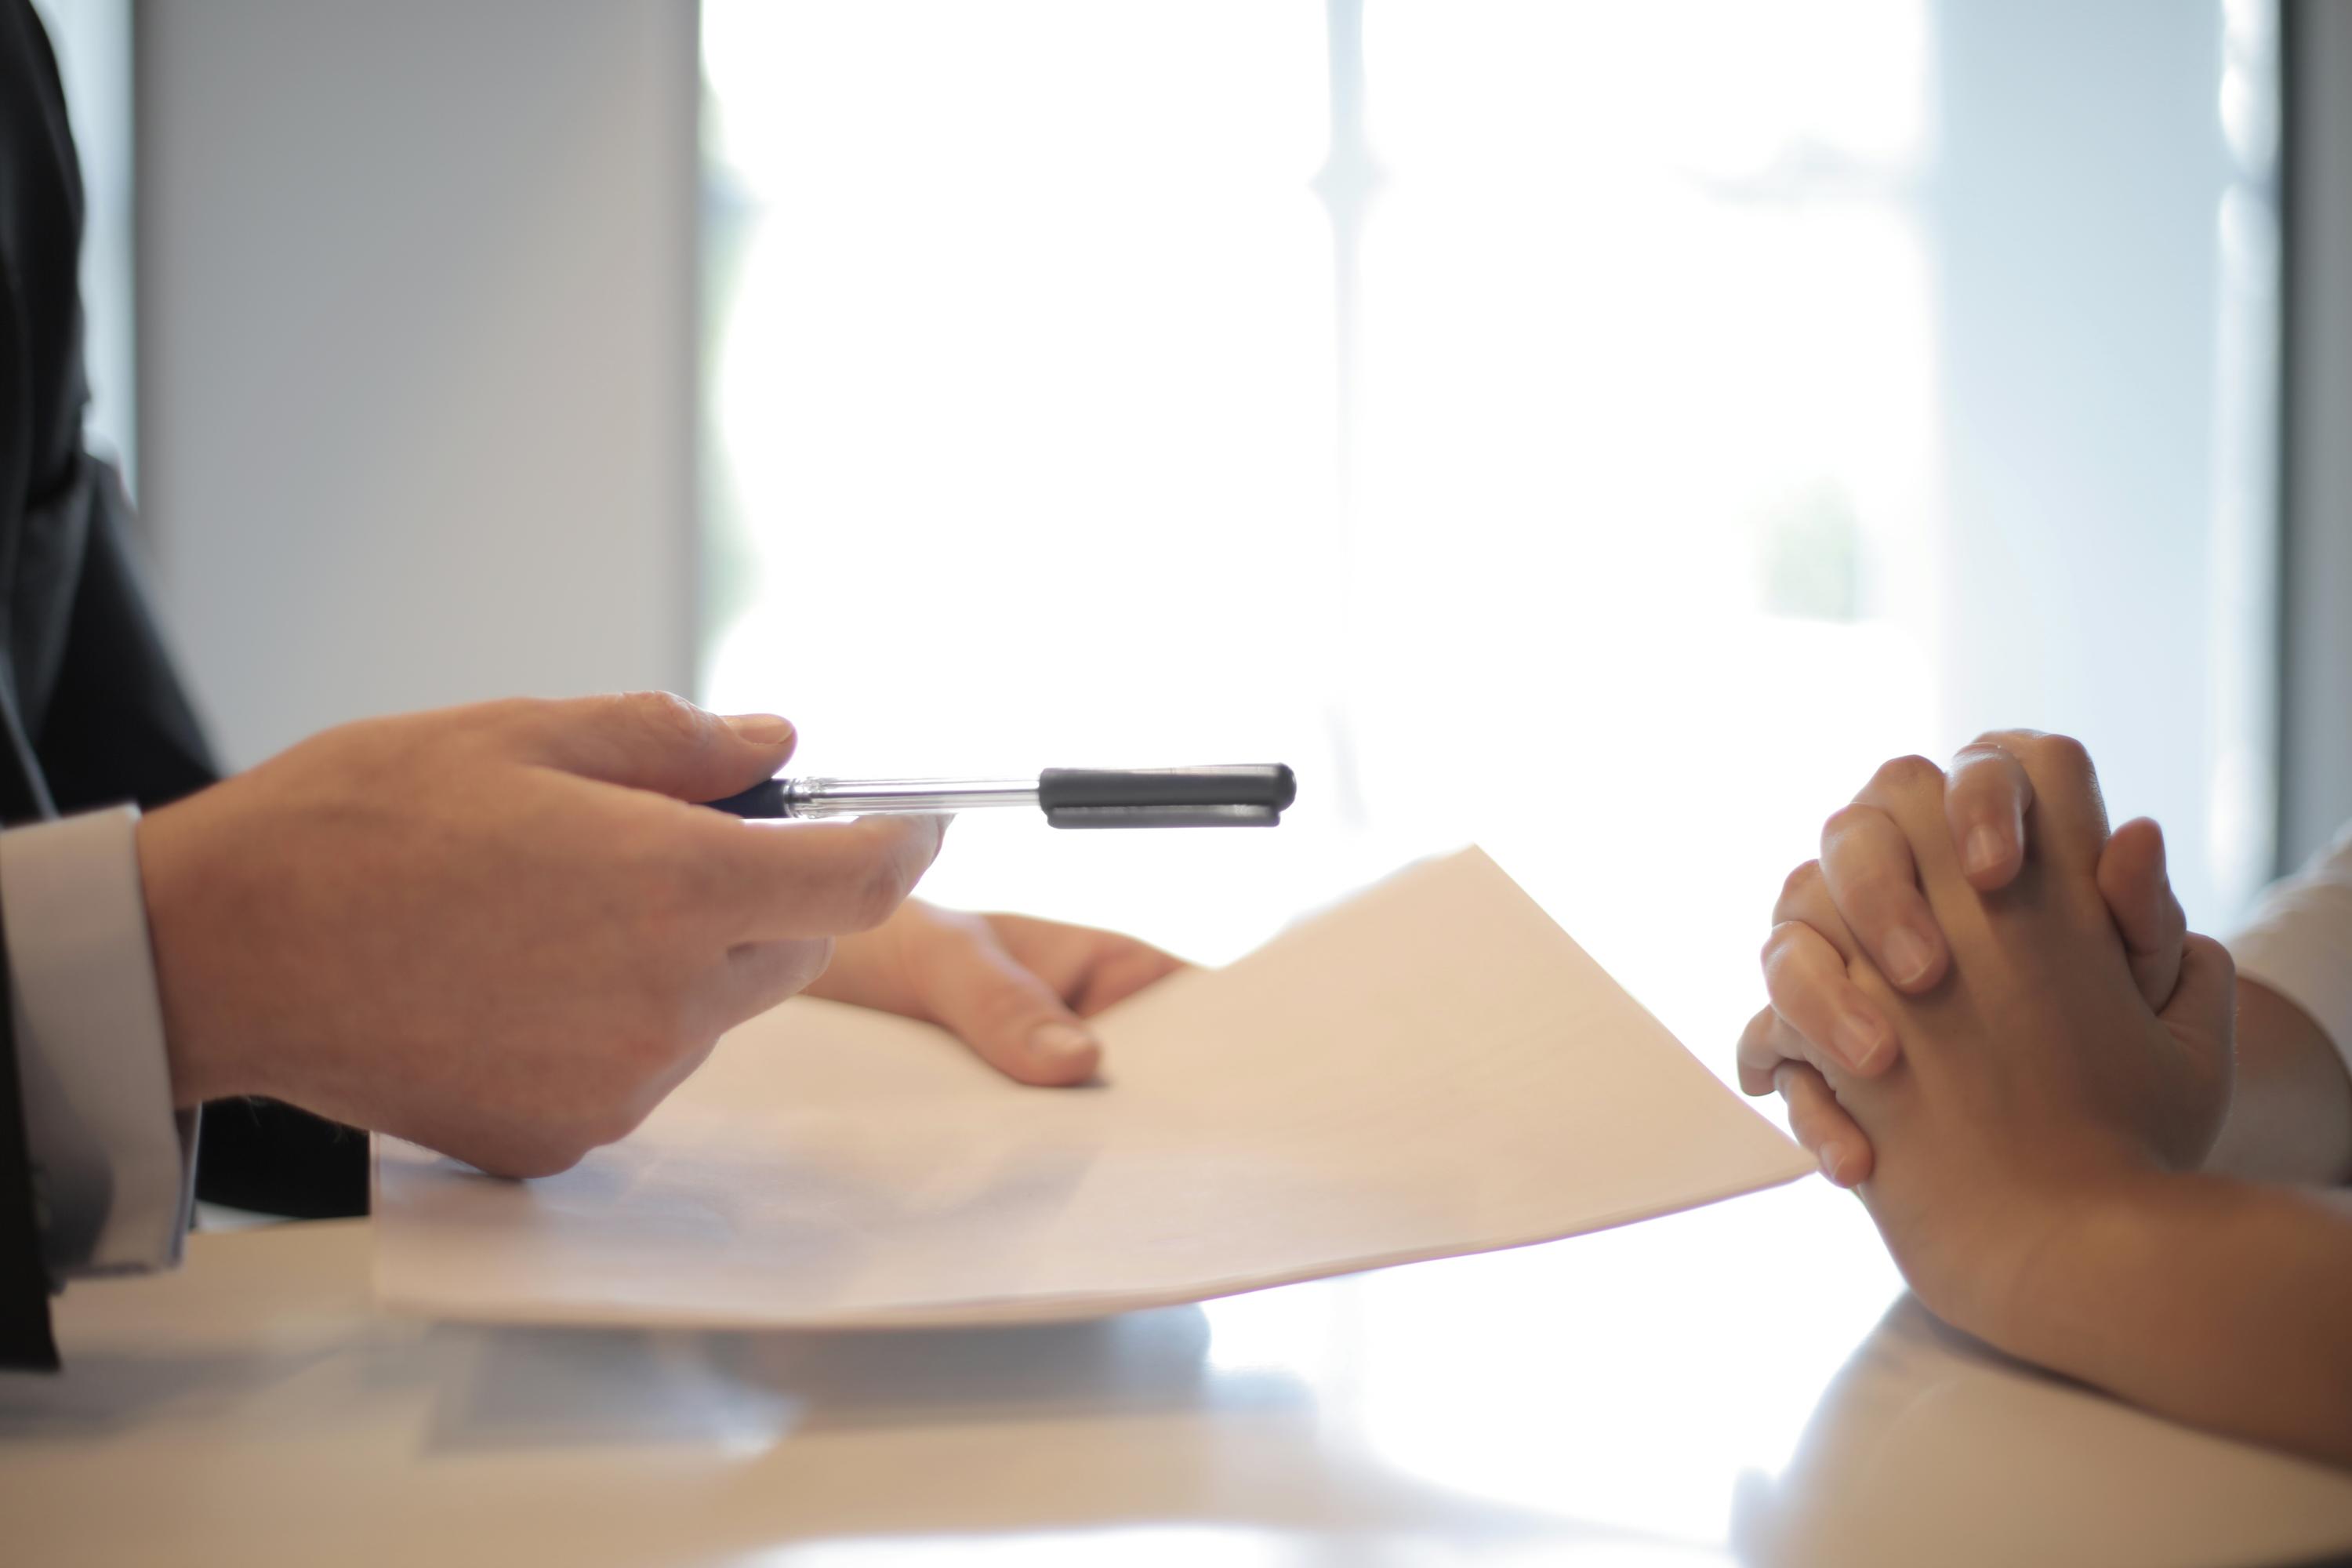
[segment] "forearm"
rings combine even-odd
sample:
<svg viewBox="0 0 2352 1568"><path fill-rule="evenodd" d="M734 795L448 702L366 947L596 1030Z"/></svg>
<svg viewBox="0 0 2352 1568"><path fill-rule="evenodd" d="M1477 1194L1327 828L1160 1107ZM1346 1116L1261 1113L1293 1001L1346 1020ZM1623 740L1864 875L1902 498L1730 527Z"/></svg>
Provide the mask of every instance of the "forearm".
<svg viewBox="0 0 2352 1568"><path fill-rule="evenodd" d="M2231 1108L2206 1169L2255 1180L2316 1185L2340 1185L2352 1179L2352 1082L2334 1045L2308 1014L2261 983L2241 976L2237 984L2236 1064Z"/></svg>
<svg viewBox="0 0 2352 1568"><path fill-rule="evenodd" d="M2344 1466L2352 1463L2352 1205L2342 1195L2199 1173L2149 1178L2084 1207L2041 1252L2011 1307L1987 1336L2001 1348L2175 1419Z"/></svg>

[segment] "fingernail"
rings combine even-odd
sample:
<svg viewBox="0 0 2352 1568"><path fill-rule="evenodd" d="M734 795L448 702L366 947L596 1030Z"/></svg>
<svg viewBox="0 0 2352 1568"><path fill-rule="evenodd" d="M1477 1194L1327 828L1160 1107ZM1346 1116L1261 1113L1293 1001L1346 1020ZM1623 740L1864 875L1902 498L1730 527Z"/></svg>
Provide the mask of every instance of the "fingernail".
<svg viewBox="0 0 2352 1568"><path fill-rule="evenodd" d="M1996 869L2007 858L2008 846L2005 837L1991 825L1979 825L1971 830L1966 841L1963 857L1964 868L1971 875L1980 875Z"/></svg>
<svg viewBox="0 0 2352 1568"><path fill-rule="evenodd" d="M1885 1032L1874 1021L1858 1014L1848 1013L1839 1018L1833 1028L1833 1044L1850 1067L1860 1072L1869 1071L1888 1043Z"/></svg>
<svg viewBox="0 0 2352 1568"><path fill-rule="evenodd" d="M794 729L789 721L778 716L764 714L730 716L725 721L741 739L757 745L780 745L794 738Z"/></svg>
<svg viewBox="0 0 2352 1568"><path fill-rule="evenodd" d="M1918 933L1909 928L1899 927L1888 934L1885 943L1885 955L1888 970L1888 979L1899 987L1914 984L1928 972L1934 957L1933 948Z"/></svg>
<svg viewBox="0 0 2352 1568"><path fill-rule="evenodd" d="M1818 1163L1822 1174L1834 1184L1842 1186L1845 1184L1841 1178L1841 1173L1845 1163L1844 1152L1841 1145L1826 1142L1817 1153Z"/></svg>
<svg viewBox="0 0 2352 1568"><path fill-rule="evenodd" d="M1098 1051L1099 1044L1090 1033L1066 1023L1048 1023L1034 1030L1030 1038L1030 1047L1037 1059L1046 1064L1063 1064Z"/></svg>

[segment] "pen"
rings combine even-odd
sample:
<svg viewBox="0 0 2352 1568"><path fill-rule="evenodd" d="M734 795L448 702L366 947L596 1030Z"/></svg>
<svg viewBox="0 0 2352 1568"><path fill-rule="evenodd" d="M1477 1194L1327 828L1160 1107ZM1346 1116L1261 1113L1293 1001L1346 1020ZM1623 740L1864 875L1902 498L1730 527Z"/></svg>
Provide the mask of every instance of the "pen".
<svg viewBox="0 0 2352 1568"><path fill-rule="evenodd" d="M751 818L820 818L873 815L940 814L1003 806L1037 806L1044 811L1048 826L1063 828L1276 826L1297 795L1294 775L1286 764L1264 764L1129 770L1048 768L1034 779L886 779L772 778L734 795L707 805Z"/></svg>

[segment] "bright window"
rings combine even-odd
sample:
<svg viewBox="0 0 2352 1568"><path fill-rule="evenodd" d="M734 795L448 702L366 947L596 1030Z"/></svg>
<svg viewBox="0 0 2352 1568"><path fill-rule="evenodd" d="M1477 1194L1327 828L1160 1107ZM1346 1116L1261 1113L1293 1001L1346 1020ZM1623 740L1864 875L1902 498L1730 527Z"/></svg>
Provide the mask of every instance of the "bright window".
<svg viewBox="0 0 2352 1568"><path fill-rule="evenodd" d="M1478 839L1718 1069L1759 991L1752 959L1778 880L1881 757L1949 749L1994 721L2074 730L2105 762L2116 810L2160 814L2194 918L2225 921L2266 865L2266 816L2267 11L2151 4L2130 38L2096 36L2084 6L1933 7L1920 0L1371 5L1311 3L1108 6L1071 0L850 5L708 0L707 700L793 715L807 771L842 774L1030 772L1042 765L1288 760L1302 803L1276 833L1054 835L1031 819L967 817L928 886L940 899L1118 924L1213 961L1411 855Z"/></svg>

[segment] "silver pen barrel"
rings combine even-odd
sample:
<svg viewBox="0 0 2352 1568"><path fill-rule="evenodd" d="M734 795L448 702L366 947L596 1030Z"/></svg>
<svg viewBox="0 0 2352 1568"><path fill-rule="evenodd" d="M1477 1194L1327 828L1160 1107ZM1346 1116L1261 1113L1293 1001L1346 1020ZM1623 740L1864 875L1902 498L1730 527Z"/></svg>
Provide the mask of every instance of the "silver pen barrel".
<svg viewBox="0 0 2352 1568"><path fill-rule="evenodd" d="M946 814L996 807L1039 805L1039 787L1037 779L992 780L915 779L848 780L807 778L792 780L782 794L786 813L793 818L812 819L858 816Z"/></svg>

